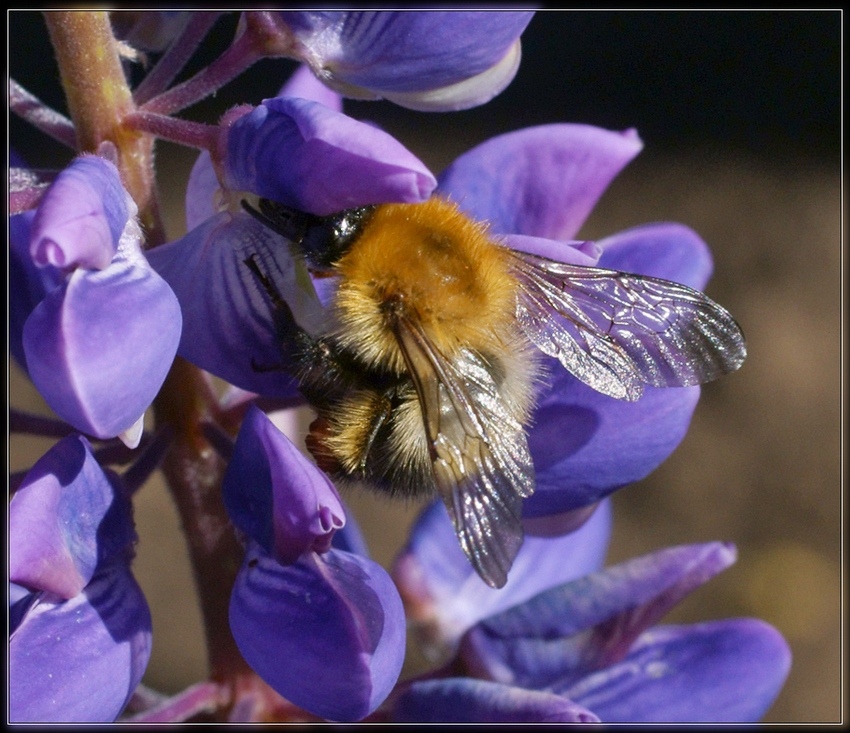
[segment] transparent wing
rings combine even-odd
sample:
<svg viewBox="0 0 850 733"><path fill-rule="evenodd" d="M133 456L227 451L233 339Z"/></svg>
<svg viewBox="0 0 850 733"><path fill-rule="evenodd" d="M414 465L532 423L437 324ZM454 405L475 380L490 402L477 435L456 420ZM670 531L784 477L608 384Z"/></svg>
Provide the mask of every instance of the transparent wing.
<svg viewBox="0 0 850 733"><path fill-rule="evenodd" d="M603 269L564 264L529 254L512 251L512 267L520 283L517 305L517 318L525 334L543 352L558 359L576 377L598 391L620 399L637 400L646 384L663 387L701 384L738 369L747 355L743 332L729 313L702 293L672 281Z"/></svg>
<svg viewBox="0 0 850 733"><path fill-rule="evenodd" d="M523 426L512 415L503 401L485 359L466 349L450 361L444 357L416 324L402 320L396 330L396 334L419 396L431 453L434 480L440 495L447 507L462 549L481 578L492 587L502 587L522 541L521 500L534 490L534 471Z"/></svg>

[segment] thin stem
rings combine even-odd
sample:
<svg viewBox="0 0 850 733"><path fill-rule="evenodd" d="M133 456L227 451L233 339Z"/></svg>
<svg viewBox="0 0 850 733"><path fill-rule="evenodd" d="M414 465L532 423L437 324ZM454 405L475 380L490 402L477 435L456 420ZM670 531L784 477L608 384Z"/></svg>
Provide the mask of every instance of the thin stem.
<svg viewBox="0 0 850 733"><path fill-rule="evenodd" d="M199 101L217 90L250 67L262 56L256 48L251 37L247 34L242 34L236 38L231 46L223 52L221 56L193 77L146 102L141 108L146 112L155 112L161 114L173 114Z"/></svg>
<svg viewBox="0 0 850 733"><path fill-rule="evenodd" d="M133 94L136 104L140 105L165 91L173 80L185 66L222 13L218 12L193 12L182 32L172 43L156 64L135 89Z"/></svg>
<svg viewBox="0 0 850 733"><path fill-rule="evenodd" d="M77 150L77 141L74 126L70 119L48 106L11 78L9 84L9 110L49 136L73 150Z"/></svg>
<svg viewBox="0 0 850 733"><path fill-rule="evenodd" d="M130 128L149 133L161 139L204 150L208 150L214 145L218 132L218 127L208 124L173 118L169 116L145 111L137 111L128 115L125 119L125 124Z"/></svg>
<svg viewBox="0 0 850 733"><path fill-rule="evenodd" d="M226 465L204 437L200 426L206 421L216 421L217 401L199 369L178 357L154 405L157 424L169 426L173 430L174 442L162 465L162 470L180 515L186 536L204 622L211 676L220 681L231 681L246 674L253 674L239 653L229 627L229 598L244 552L231 524L221 497L221 483Z"/></svg>

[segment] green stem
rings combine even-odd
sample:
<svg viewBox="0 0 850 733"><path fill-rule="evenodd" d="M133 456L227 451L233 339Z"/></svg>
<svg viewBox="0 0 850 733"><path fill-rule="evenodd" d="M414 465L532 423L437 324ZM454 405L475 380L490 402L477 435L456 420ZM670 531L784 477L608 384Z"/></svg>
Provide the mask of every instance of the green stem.
<svg viewBox="0 0 850 733"><path fill-rule="evenodd" d="M123 126L124 117L135 109L131 93L122 68L117 41L114 37L107 12L75 11L47 11L44 16L59 67L61 80L75 129L78 150L82 152L96 152L102 142L111 141L118 151L118 166L124 184L139 208L141 222L154 240L162 239L164 231L158 212L154 182L153 155L153 137Z"/></svg>

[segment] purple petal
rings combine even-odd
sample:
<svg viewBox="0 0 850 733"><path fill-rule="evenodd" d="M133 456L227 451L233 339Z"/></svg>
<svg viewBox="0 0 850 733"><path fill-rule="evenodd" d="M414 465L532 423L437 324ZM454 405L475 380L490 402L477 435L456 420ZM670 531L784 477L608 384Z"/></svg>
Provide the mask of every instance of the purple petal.
<svg viewBox="0 0 850 733"><path fill-rule="evenodd" d="M425 627L424 631L436 644L453 646L464 631L482 619L525 601L544 590L564 583L599 569L604 559L610 533L610 508L605 502L583 526L572 534L546 538L527 534L510 571L507 584L498 591L486 585L473 570L460 548L443 504L439 501L422 514L412 530L409 544L396 561L393 572L411 616Z"/></svg>
<svg viewBox="0 0 850 733"><path fill-rule="evenodd" d="M492 138L457 158L439 177L438 192L454 200L475 219L490 222L493 231L528 235L560 240L573 239L607 186L620 171L643 147L635 131L616 132L586 125L554 124L523 129Z"/></svg>
<svg viewBox="0 0 850 733"><path fill-rule="evenodd" d="M45 590L64 599L78 595L91 579L97 567L123 549L135 538L129 506L116 492L113 484L97 463L85 438L74 435L59 441L29 471L9 504L9 580L32 589Z"/></svg>
<svg viewBox="0 0 850 733"><path fill-rule="evenodd" d="M326 552L330 547L334 532L345 524L345 516L340 499L331 481L304 456L261 410L251 405L243 421L223 483L224 498L231 521L284 565L293 563L305 552Z"/></svg>
<svg viewBox="0 0 850 733"><path fill-rule="evenodd" d="M500 241L510 249L540 256L559 262L589 267L596 266L602 251L596 243L591 241L572 241L568 242L516 234L509 234L499 237Z"/></svg>
<svg viewBox="0 0 850 733"><path fill-rule="evenodd" d="M109 265L118 246L121 234L129 218L135 215L135 207L121 184L117 168L108 161L93 155L85 155L76 159L59 175L41 200L32 228L30 250L33 261L39 266L50 265L65 268L78 266L93 269L103 269Z"/></svg>
<svg viewBox="0 0 850 733"><path fill-rule="evenodd" d="M369 12L287 12L280 14L305 48L304 59L330 86L341 87L351 85L378 92L411 92L435 89L448 86L485 72L500 62L515 44L531 19L533 12Z"/></svg>
<svg viewBox="0 0 850 733"><path fill-rule="evenodd" d="M30 611L9 639L9 713L11 722L88 722L112 722L118 717L141 679L149 660L151 645L151 618L145 599L126 565L119 561L98 572L83 593L65 602L46 593Z"/></svg>
<svg viewBox="0 0 850 733"><path fill-rule="evenodd" d="M261 395L290 398L296 394L295 380L284 371L287 366L276 331L274 308L269 296L244 261L253 256L264 274L286 298L300 325L312 330L323 315L314 295L299 285L299 274L285 240L247 214L232 215L223 213L205 222L181 239L148 252L149 261L175 292L182 308L183 326L178 354L191 362L241 388Z"/></svg>
<svg viewBox="0 0 850 733"><path fill-rule="evenodd" d="M442 112L466 110L486 103L502 92L513 80L519 68L521 57L521 43L517 39L499 61L485 71L459 82L434 89L424 91L402 92L379 92L385 99L408 109L425 112ZM346 91L352 87L342 87ZM368 91L370 98L373 90Z"/></svg>
<svg viewBox="0 0 850 733"><path fill-rule="evenodd" d="M589 723L600 722L596 715L565 697L551 693L523 689L488 681L465 678L447 678L412 682L394 704L392 715L393 722L410 723L525 723L548 722Z"/></svg>
<svg viewBox="0 0 850 733"><path fill-rule="evenodd" d="M342 112L343 103L341 95L331 89L320 81L316 77L306 65L300 65L288 80L277 96L282 97L295 97L320 103L326 107L336 112Z"/></svg>
<svg viewBox="0 0 850 733"><path fill-rule="evenodd" d="M27 365L34 384L56 414L82 432L101 438L117 436L132 427L151 403L162 385L176 352L181 330L180 308L174 294L168 286L147 264L140 252L125 251L123 242L122 249L108 268L98 271L76 269L62 286L50 292L33 311L25 324L23 336Z"/></svg>
<svg viewBox="0 0 850 733"><path fill-rule="evenodd" d="M416 203L427 200L437 183L425 165L390 135L373 126L356 120L313 101L289 97L267 99L250 113L238 118L227 131L225 173L227 187L236 190L246 190L303 211L324 215L359 206L389 202Z"/></svg>
<svg viewBox="0 0 850 733"><path fill-rule="evenodd" d="M554 360L546 359L552 377L550 389L539 402L532 417L529 446L535 466L537 486L535 494L523 503L524 517L538 517L572 510L597 502L617 489L644 478L669 456L685 436L700 393L700 387L666 389L647 387L639 401L629 402L608 397L581 383Z"/></svg>
<svg viewBox="0 0 850 733"><path fill-rule="evenodd" d="M520 605L486 619L469 632L462 642L462 653L466 662L476 673L506 683L535 688L550 687L557 684L562 691L582 676L616 663L626 656L634 640L688 594L735 561L735 548L722 542L668 548L627 562L547 591Z"/></svg>
<svg viewBox="0 0 850 733"><path fill-rule="evenodd" d="M710 251L702 239L692 230L684 225L673 223L660 223L639 226L600 240L596 243L603 252L599 266L623 271L667 279L684 284L696 289L703 289L712 272L713 263Z"/></svg>
<svg viewBox="0 0 850 733"><path fill-rule="evenodd" d="M45 296L49 292L61 284L64 278L60 270L51 266L37 267L33 262L29 252L30 233L35 211L30 211L9 217L9 349L20 366L26 369L26 364L22 340L24 324L32 311Z"/></svg>
<svg viewBox="0 0 850 733"><path fill-rule="evenodd" d="M753 619L737 619L687 626L666 626L653 628L641 636L627 657L617 664L589 675L561 693L590 708L606 723L747 723L759 721L769 709L785 682L791 663L791 655L788 645L776 629L761 621Z"/></svg>
<svg viewBox="0 0 850 733"><path fill-rule="evenodd" d="M405 622L401 601L389 576L378 564L353 554L333 550L323 555L307 554L294 565L281 566L259 551L249 551L234 588L230 608L230 622L234 637L244 658L269 685L294 704L318 716L334 721L352 721L364 718L381 704L397 681L404 658Z"/></svg>
<svg viewBox="0 0 850 733"><path fill-rule="evenodd" d="M203 150L198 156L191 170L187 185L185 205L186 229L190 232L219 213L216 202L221 196L221 188L209 152Z"/></svg>

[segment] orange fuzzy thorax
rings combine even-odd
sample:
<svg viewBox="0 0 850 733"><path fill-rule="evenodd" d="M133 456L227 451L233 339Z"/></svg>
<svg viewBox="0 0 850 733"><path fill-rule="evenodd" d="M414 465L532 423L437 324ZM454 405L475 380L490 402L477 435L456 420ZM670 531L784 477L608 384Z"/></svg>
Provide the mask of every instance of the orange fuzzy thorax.
<svg viewBox="0 0 850 733"><path fill-rule="evenodd" d="M384 364L399 372L405 367L393 331L399 319L408 319L419 324L431 342L448 358L462 347L488 352L494 340L509 336L515 308L516 283L509 270L505 251L487 236L486 226L467 217L453 204L437 197L420 204L390 204L377 207L353 247L336 265L341 281L337 297L338 338L341 344L353 351L367 364Z"/></svg>

